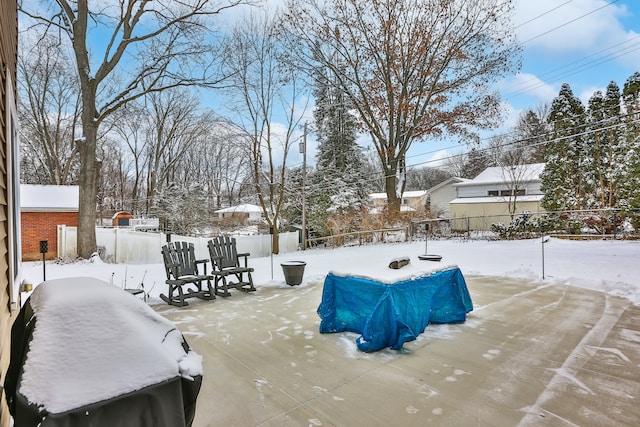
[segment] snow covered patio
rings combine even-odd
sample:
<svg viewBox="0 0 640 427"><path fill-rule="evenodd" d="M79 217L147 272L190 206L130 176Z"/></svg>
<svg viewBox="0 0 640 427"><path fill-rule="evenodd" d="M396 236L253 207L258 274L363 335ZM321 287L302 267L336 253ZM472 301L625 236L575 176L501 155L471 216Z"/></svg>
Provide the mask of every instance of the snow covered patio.
<svg viewBox="0 0 640 427"><path fill-rule="evenodd" d="M231 297L208 302L191 298L189 307L177 308L162 303L157 294L165 292L163 264L109 264L94 260L67 264L47 263L47 279L85 275L112 282L115 286L134 288L143 280L153 308L178 326L194 351L203 356L204 382L197 401L194 426L302 426L473 425L504 426L526 425L635 426L640 418L640 266L640 241L574 241L554 239L543 245L539 239L515 241L430 240L428 252L444 256L441 263L418 261L417 256L425 252L425 241L301 252L250 259L257 291L249 294L234 291ZM320 319L316 312L321 300L324 279L329 271L363 273L376 277L458 264L465 278L474 306L463 325L429 325L416 341L406 343L402 352L388 349L371 353L359 352L355 343L358 333L319 334ZM286 286L279 263L296 259L308 263L301 286ZM25 278L37 285L42 279L43 265L25 262ZM393 273L387 266L390 259L407 255L412 264ZM545 280L542 276L542 252L545 259Z"/></svg>
<svg viewBox="0 0 640 427"><path fill-rule="evenodd" d="M317 308L322 296L322 278L314 277L299 287L263 287L254 294L238 293L211 303L197 300L183 310L160 304L153 307L180 328L193 349L203 357L204 379L197 405L194 426L300 426L475 425L494 426L539 425L637 425L640 415L640 307L626 299L591 290L533 280L464 275L475 307L463 325L429 325L416 341L407 343L401 353L389 349L368 354L357 351L355 333L319 334Z"/></svg>

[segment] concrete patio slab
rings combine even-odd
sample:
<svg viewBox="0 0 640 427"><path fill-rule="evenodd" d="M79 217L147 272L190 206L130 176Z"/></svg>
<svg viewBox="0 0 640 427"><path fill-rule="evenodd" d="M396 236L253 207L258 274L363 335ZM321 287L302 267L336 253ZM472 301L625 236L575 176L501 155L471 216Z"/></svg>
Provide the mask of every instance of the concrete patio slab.
<svg viewBox="0 0 640 427"><path fill-rule="evenodd" d="M475 307L464 324L428 326L416 341L405 344L403 351L385 350L364 354L355 347L355 333L320 334L317 308L321 300L323 282L311 279L299 287L259 287L256 293L233 292L231 297L210 302L191 299L188 307L180 309L163 305L153 307L179 327L194 350L203 356L204 380L198 400L194 426L421 426L425 425L540 426L640 426L640 308L627 300L591 290L515 279L464 275Z"/></svg>

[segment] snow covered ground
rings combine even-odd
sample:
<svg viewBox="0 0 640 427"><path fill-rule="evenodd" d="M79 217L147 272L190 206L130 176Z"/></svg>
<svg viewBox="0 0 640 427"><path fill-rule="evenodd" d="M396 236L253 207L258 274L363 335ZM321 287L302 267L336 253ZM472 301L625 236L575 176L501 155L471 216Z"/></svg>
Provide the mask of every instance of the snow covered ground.
<svg viewBox="0 0 640 427"><path fill-rule="evenodd" d="M291 260L301 260L307 263L303 282L321 280L330 271L345 272L383 279L390 274L410 275L417 271L429 270L455 264L460 267L464 275L477 275L521 278L539 281L558 283L596 290L627 298L635 304L640 306L640 242L608 240L593 241L562 240L553 238L544 244L540 239L508 241L429 240L426 246L428 253L442 255L442 261L438 263L418 260L418 255L425 253L425 242L393 243L333 249L316 249L266 257L249 259L249 265L255 268L254 279L256 286L286 286L280 262ZM132 265L103 263L99 260L61 264L47 262L45 267L47 279L77 276L95 277L123 288L137 288L143 286L150 297L149 303L160 303L159 294L167 292L163 264ZM44 274L42 262L23 263L24 279L36 286L41 282ZM412 264L400 270L387 269L390 260L402 256L409 256Z"/></svg>
<svg viewBox="0 0 640 427"><path fill-rule="evenodd" d="M563 285L586 288L626 298L639 307L640 241L575 241L552 239L544 244L538 239L517 241L429 240L427 253L442 255L442 262L419 261L418 256L425 253L425 241L315 250L251 259L257 292L252 294L237 293L221 302L194 301L194 305L183 308L168 307L157 296L166 290L163 264L133 265L106 264L99 260L60 264L49 262L44 266L47 280L77 276L95 277L123 288L145 288L156 311L179 327L196 353L202 355L206 380L199 396L199 402L217 402L215 412L206 404L199 404L194 425L302 425L291 420L309 419L309 425L341 425L419 425L428 421L451 421L455 425L469 425L491 421L496 425L538 425L543 416L549 418L549 425L570 415L579 421L598 419L601 425L622 425L636 416L637 374L640 335L631 326L638 309L624 300L603 298L597 293L573 292ZM320 301L321 284L328 271L366 276L386 281L452 266L458 265L474 289L474 312L464 325L433 325L403 352L382 351L371 354L357 352L353 333L318 335L314 311ZM295 289L285 284L280 262L298 260L307 262L303 283ZM24 263L24 279L37 286L43 279L42 262ZM408 256L411 264L396 271L387 267L392 259ZM574 408L573 404L590 410L586 415ZM254 396L239 401L237 396Z"/></svg>

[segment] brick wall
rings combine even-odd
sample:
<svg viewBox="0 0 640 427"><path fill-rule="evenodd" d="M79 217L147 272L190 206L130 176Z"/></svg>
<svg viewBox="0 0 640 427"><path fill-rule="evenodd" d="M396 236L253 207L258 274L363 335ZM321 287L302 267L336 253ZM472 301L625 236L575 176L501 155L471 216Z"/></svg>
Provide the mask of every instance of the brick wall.
<svg viewBox="0 0 640 427"><path fill-rule="evenodd" d="M42 240L48 240L48 251L46 255L46 259L55 259L57 256L57 225L78 226L78 212L21 212L21 232L22 254L22 260L27 261L42 260L39 243Z"/></svg>

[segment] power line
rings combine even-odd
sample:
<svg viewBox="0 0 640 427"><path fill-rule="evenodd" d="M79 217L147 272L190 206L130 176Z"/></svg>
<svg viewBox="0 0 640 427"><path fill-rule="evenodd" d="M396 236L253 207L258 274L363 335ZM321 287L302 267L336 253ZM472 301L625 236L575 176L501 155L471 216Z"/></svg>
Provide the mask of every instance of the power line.
<svg viewBox="0 0 640 427"><path fill-rule="evenodd" d="M539 38L550 33L568 25L588 16L594 13L612 5L618 2L620 0L614 0L602 6L592 10L584 14L570 20L562 24L543 32L520 43L522 45L523 45Z"/></svg>

